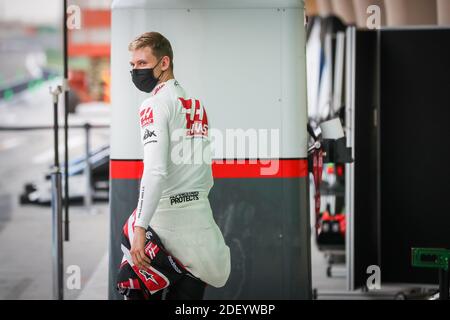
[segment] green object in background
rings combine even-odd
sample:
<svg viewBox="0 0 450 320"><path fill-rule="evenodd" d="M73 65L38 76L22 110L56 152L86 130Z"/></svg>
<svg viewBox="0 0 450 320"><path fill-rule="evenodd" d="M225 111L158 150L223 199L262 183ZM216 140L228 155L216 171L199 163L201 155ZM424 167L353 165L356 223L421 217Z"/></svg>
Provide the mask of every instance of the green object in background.
<svg viewBox="0 0 450 320"><path fill-rule="evenodd" d="M4 100L8 100L13 99L11 98L15 95L14 94L13 90L9 89L9 90L4 91L3 98Z"/></svg>
<svg viewBox="0 0 450 320"><path fill-rule="evenodd" d="M28 86L28 90L32 90L37 89L42 83L43 85L43 80L41 79L35 79L28 82L27 88Z"/></svg>
<svg viewBox="0 0 450 320"><path fill-rule="evenodd" d="M427 268L442 269L448 272L449 268L450 254L450 250L445 249L427 248L412 248L412 267Z"/></svg>
<svg viewBox="0 0 450 320"><path fill-rule="evenodd" d="M63 70L62 69L62 65L63 55L62 51L53 49L48 49L47 51L46 49L47 63L47 68L57 74L62 74Z"/></svg>
<svg viewBox="0 0 450 320"><path fill-rule="evenodd" d="M29 82L28 81L28 86L27 84L28 90L33 90L31 89L35 88L35 81L33 80Z"/></svg>

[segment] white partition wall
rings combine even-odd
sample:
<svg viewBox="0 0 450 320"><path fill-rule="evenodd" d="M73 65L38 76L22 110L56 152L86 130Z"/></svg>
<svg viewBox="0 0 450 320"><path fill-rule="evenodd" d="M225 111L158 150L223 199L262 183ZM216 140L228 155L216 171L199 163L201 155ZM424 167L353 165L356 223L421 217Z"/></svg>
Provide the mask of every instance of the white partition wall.
<svg viewBox="0 0 450 320"><path fill-rule="evenodd" d="M221 299L311 298L309 242L307 143L306 70L305 51L304 2L299 0L227 0L146 0L114 0L112 7L112 78L111 195L110 298L117 298L114 288L115 274L121 255L118 241L122 224L136 205L139 180L142 173L142 148L139 140L138 107L145 96L136 90L130 80L128 42L145 31L158 31L168 38L174 49L174 76L190 94L203 100L211 127L226 138L227 130L243 130L251 136L255 132L258 148L251 142L232 150L226 148L228 141L215 145L213 169L215 184L209 195L215 218L231 249L232 271L227 285L221 289L208 288L205 297ZM279 169L274 175L262 175L260 169L265 166L264 160L272 160ZM266 140L270 142L269 149L262 147Z"/></svg>

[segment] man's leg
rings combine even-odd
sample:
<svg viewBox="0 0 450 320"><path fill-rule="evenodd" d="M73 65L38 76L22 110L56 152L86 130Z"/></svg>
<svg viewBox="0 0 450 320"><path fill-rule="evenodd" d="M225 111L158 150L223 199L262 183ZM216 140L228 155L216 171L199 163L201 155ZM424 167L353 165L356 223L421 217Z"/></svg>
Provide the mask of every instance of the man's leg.
<svg viewBox="0 0 450 320"><path fill-rule="evenodd" d="M192 278L191 276L186 275L174 285L169 286L166 296L165 295L166 300L202 300L207 284L199 279Z"/></svg>

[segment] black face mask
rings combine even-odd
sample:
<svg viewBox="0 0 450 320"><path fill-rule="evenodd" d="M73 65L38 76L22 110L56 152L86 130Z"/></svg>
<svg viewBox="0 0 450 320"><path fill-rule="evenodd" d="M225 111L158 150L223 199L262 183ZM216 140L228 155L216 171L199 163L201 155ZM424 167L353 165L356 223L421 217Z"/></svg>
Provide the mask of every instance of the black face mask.
<svg viewBox="0 0 450 320"><path fill-rule="evenodd" d="M157 84L163 72L156 78L155 77L153 73L154 69L159 63L162 59L162 57L155 66L154 68L153 68L139 69L134 69L130 71L134 85L140 90L144 92L150 93L155 87Z"/></svg>

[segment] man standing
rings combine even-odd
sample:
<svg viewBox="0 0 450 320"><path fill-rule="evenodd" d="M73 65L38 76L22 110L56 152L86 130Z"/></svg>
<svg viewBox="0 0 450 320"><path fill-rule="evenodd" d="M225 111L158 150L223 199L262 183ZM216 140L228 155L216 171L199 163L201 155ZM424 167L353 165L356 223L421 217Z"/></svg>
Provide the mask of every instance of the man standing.
<svg viewBox="0 0 450 320"><path fill-rule="evenodd" d="M149 225L158 234L164 247L181 262L190 273L167 290L166 299L202 299L206 284L216 287L224 286L230 274L230 249L225 243L223 236L214 219L208 199L208 194L213 184L211 167L210 142L207 114L200 100L190 97L174 78L173 67L173 53L170 42L158 32L147 32L138 37L129 44L131 54L132 80L139 90L150 93L150 97L143 102L139 110L141 137L144 153L144 169L139 192L138 204L136 209L133 240L130 237L132 263L141 269L150 268L151 261L145 253L146 230Z"/></svg>

